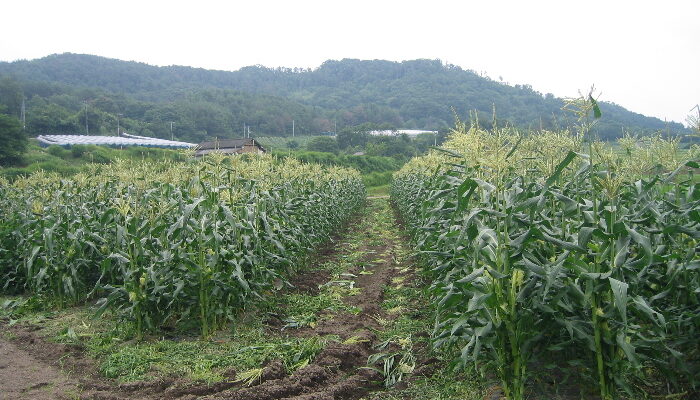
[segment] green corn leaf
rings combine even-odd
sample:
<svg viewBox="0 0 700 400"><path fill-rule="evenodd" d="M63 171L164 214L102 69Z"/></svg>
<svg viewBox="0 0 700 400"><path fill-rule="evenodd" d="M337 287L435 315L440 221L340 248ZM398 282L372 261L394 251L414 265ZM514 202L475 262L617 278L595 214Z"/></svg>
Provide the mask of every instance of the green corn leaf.
<svg viewBox="0 0 700 400"><path fill-rule="evenodd" d="M485 269L482 267L471 272L470 274L463 278L456 281L458 283L469 283L483 275Z"/></svg>
<svg viewBox="0 0 700 400"><path fill-rule="evenodd" d="M609 271L610 272L602 273L582 273L581 276L589 279L596 280L606 280L610 278L613 272Z"/></svg>
<svg viewBox="0 0 700 400"><path fill-rule="evenodd" d="M651 242L649 238L639 233L634 229L625 226L625 227L633 240L643 248L648 263L650 263L652 258L653 253L651 246Z"/></svg>
<svg viewBox="0 0 700 400"><path fill-rule="evenodd" d="M465 159L464 155L463 155L459 153L445 148L439 147L430 146L429 148L456 158Z"/></svg>
<svg viewBox="0 0 700 400"><path fill-rule="evenodd" d="M487 302L492 298L492 295L487 293L476 293L469 301L466 310L468 313L473 311L482 309Z"/></svg>
<svg viewBox="0 0 700 400"><path fill-rule="evenodd" d="M593 97L592 94L589 94L588 99L592 106L594 114L594 118L597 119L601 118L602 114L602 113L597 102Z"/></svg>
<svg viewBox="0 0 700 400"><path fill-rule="evenodd" d="M523 258L522 263L523 266L529 270L537 275L542 276L546 276L547 273L545 269L541 266L534 263L526 258Z"/></svg>
<svg viewBox="0 0 700 400"><path fill-rule="evenodd" d="M546 181L545 188L547 188L553 184L561 175L562 171L578 156L574 151L569 151L563 160L558 164L553 173Z"/></svg>
<svg viewBox="0 0 700 400"><path fill-rule="evenodd" d="M679 233L682 233L691 237L695 239L700 239L700 229L693 229L680 225L675 224L671 225L668 225L664 227L662 232L667 235L675 235Z"/></svg>
<svg viewBox="0 0 700 400"><path fill-rule="evenodd" d="M666 324L665 317L660 313L652 309L646 301L640 296L636 296L632 298L632 299L637 309L646 315L651 320L659 326L663 328Z"/></svg>
<svg viewBox="0 0 700 400"><path fill-rule="evenodd" d="M593 235L598 229L598 228L587 227L583 227L579 229L578 234L578 246L583 249L587 248L587 246Z"/></svg>
<svg viewBox="0 0 700 400"><path fill-rule="evenodd" d="M628 336L622 330L617 333L616 338L616 342L625 355L627 359L635 367L639 365L635 352L635 348L632 344L628 342Z"/></svg>
<svg viewBox="0 0 700 400"><path fill-rule="evenodd" d="M621 267L626 261L629 249L630 237L620 237L616 243L615 250L616 252L614 262L614 267Z"/></svg>
<svg viewBox="0 0 700 400"><path fill-rule="evenodd" d="M112 253L108 255L109 260L110 259L112 259L124 264L128 264L130 262L128 258L125 256L121 254L117 253Z"/></svg>
<svg viewBox="0 0 700 400"><path fill-rule="evenodd" d="M457 192L458 196L458 206L457 211L458 213L468 208L470 198L478 186L474 180L470 179L466 179L458 188Z"/></svg>
<svg viewBox="0 0 700 400"><path fill-rule="evenodd" d="M510 158L516 151L518 149L524 138L524 135L520 135L517 142L513 145L511 149L508 153L505 158L506 160Z"/></svg>
<svg viewBox="0 0 700 400"><path fill-rule="evenodd" d="M454 322L451 330L450 333L451 336L454 336L458 330L459 330L464 326L469 324L470 318L468 315L466 315L459 318L455 321Z"/></svg>
<svg viewBox="0 0 700 400"><path fill-rule="evenodd" d="M585 253L586 249L576 243L567 242L553 237L547 234L543 233L542 234L543 239L560 247L565 250L577 252L581 253Z"/></svg>
<svg viewBox="0 0 700 400"><path fill-rule="evenodd" d="M614 305L622 319L623 325L626 326L628 318L627 315L627 293L629 286L628 284L615 279L611 277L608 278L610 284L611 290L613 294Z"/></svg>

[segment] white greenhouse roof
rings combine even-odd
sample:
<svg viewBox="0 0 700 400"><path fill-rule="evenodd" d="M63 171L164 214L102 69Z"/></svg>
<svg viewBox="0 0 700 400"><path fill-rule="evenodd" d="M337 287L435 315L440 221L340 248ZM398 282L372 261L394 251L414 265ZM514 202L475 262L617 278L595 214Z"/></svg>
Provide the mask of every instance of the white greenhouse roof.
<svg viewBox="0 0 700 400"><path fill-rule="evenodd" d="M377 136L397 136L403 134L410 136L416 136L420 134L428 133L437 134L439 131L418 130L414 130L402 129L400 130L377 130L369 131L370 135Z"/></svg>
<svg viewBox="0 0 700 400"><path fill-rule="evenodd" d="M75 145L95 145L115 147L137 146L148 147L171 148L188 148L195 147L197 144L132 135L124 133L122 136L97 136L75 135L40 135L36 138L41 144L48 145L70 146Z"/></svg>

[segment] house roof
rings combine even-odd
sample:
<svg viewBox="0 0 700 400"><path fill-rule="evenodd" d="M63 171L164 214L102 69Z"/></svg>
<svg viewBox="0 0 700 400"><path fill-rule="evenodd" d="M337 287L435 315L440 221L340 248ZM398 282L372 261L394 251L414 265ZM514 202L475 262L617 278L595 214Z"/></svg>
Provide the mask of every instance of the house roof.
<svg viewBox="0 0 700 400"><path fill-rule="evenodd" d="M217 149L236 148L240 148L246 145L255 145L261 148L263 148L255 139L249 138L244 138L242 139L228 139L212 141L204 142L200 143L197 147L198 150L212 150Z"/></svg>

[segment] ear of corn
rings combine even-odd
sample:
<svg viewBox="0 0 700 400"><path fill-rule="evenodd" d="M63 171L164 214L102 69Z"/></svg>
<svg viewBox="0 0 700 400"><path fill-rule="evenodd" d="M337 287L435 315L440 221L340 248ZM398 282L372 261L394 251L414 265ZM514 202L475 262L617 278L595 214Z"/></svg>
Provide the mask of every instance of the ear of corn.
<svg viewBox="0 0 700 400"><path fill-rule="evenodd" d="M508 399L523 399L530 374L527 367L537 360L584 367L603 399L615 399L621 391L632 391L631 377L642 375L650 366L664 374L670 385L693 387L700 382L700 350L697 338L700 328L700 213L700 186L696 181L698 162L682 162L676 142L659 139L630 143L624 153L616 153L595 142L587 149L579 136L548 132L528 137L508 128L489 132L459 125L443 150L412 161L394 176L391 193L433 282L433 293L439 305L434 334L435 345L457 349L457 359L497 372Z"/></svg>
<svg viewBox="0 0 700 400"><path fill-rule="evenodd" d="M150 330L190 320L198 320L203 335L207 336L251 302L265 295L295 267L364 201L365 190L358 172L352 170L304 164L291 159L280 161L268 156L223 157L216 155L199 161L175 164L166 162L121 162L111 166L94 166L91 172L66 181L49 174L39 173L12 183L0 182L0 274L5 292L23 292L49 298L61 306L100 297L100 312L112 310L134 322L139 335Z"/></svg>

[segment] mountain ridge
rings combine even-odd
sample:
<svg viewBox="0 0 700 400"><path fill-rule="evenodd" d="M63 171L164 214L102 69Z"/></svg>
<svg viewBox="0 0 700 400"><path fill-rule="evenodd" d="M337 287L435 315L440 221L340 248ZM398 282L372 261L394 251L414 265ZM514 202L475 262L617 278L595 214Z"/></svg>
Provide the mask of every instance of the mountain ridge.
<svg viewBox="0 0 700 400"><path fill-rule="evenodd" d="M64 108L63 117L79 122L80 104L84 99L107 98L117 102L116 109L97 106L96 111L108 114L123 113L130 128L142 134L167 135L162 126L166 119L177 119L180 136L196 139L240 131L244 123L260 132L273 135L289 135L292 119L310 133L369 122L398 128L443 129L453 125L455 114L463 116L473 110L478 111L486 124L495 105L499 119L522 128L551 129L567 126L573 117L561 111L562 99L538 92L528 85L508 85L440 61L423 59L402 61L344 59L326 61L316 68L269 68L261 66L247 66L234 71L213 70L183 66L155 66L135 61L126 61L91 55L63 53L32 60L0 62L0 78L15 80L32 103L28 113L46 108L35 96ZM625 129L641 134L657 132L682 133L686 129L680 124L642 115L610 102L601 102L603 116L598 125L598 135L605 139L614 139ZM204 116L176 117L176 112L187 114L209 114L219 122L206 128L200 119ZM55 97L62 94L83 99L60 104ZM209 112L195 112L184 102L198 102L198 109L210 107ZM141 106L143 112L129 112ZM46 93L49 86L54 87L50 94ZM168 118L156 114L170 114Z"/></svg>

